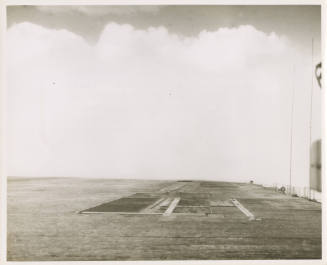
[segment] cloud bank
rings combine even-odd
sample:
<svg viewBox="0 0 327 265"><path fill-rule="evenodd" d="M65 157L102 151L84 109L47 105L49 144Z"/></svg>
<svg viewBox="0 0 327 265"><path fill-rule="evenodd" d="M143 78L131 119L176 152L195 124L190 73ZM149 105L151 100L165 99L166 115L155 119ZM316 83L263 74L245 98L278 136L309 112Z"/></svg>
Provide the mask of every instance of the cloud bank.
<svg viewBox="0 0 327 265"><path fill-rule="evenodd" d="M60 14L71 14L76 13L80 15L86 15L92 17L96 17L98 18L102 16L111 15L123 15L146 14L151 14L155 15L159 12L160 6L152 6L148 5L144 6L117 6L113 5L111 6L54 6L36 6L37 10L38 10L47 14L53 15Z"/></svg>
<svg viewBox="0 0 327 265"><path fill-rule="evenodd" d="M293 52L287 39L273 34L265 34L248 25L230 29L224 27L214 32L202 31L198 36L185 38L169 33L165 27L155 27L144 30L137 30L129 25L107 24L97 45L89 45L80 37L65 30L51 30L26 22L13 26L8 30L9 64L9 129L9 175L46 176L68 176L146 178L172 178L223 179L238 181L246 181L253 179L259 182L280 182L287 179L289 164L289 142L291 79Z"/></svg>

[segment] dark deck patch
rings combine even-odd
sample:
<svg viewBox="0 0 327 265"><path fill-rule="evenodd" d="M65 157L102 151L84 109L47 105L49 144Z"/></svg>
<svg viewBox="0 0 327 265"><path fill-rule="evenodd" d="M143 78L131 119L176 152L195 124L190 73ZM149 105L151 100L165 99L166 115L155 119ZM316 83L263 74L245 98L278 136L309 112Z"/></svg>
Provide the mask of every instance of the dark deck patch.
<svg viewBox="0 0 327 265"><path fill-rule="evenodd" d="M200 207L188 207L178 206L174 209L174 213L184 213L201 214L211 214L210 207L199 206Z"/></svg>
<svg viewBox="0 0 327 265"><path fill-rule="evenodd" d="M184 199L198 199L196 198L205 199L211 198L212 194L207 192L206 193L202 193L198 192L200 193L190 192L178 192L177 194Z"/></svg>
<svg viewBox="0 0 327 265"><path fill-rule="evenodd" d="M209 206L209 201L207 199L199 198L194 198L190 199L192 198L185 199L183 197L179 203L180 206Z"/></svg>
<svg viewBox="0 0 327 265"><path fill-rule="evenodd" d="M135 212L133 213L138 212L144 209L151 204L155 202L158 198L159 197L130 197L120 198L120 199L110 202L102 204L82 211L82 213L85 212Z"/></svg>

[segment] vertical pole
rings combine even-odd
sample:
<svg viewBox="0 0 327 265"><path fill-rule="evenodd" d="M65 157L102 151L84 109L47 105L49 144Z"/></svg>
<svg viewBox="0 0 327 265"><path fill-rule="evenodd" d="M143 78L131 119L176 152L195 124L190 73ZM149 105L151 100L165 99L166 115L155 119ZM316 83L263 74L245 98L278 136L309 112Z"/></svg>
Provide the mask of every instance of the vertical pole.
<svg viewBox="0 0 327 265"><path fill-rule="evenodd" d="M291 119L290 136L290 163L289 174L289 178L290 194L292 194L292 156L293 150L292 152L293 138L293 125L294 101L295 90L294 81L294 75L295 67L293 63L293 67L292 84L292 96L291 113Z"/></svg>
<svg viewBox="0 0 327 265"><path fill-rule="evenodd" d="M312 110L313 92L313 60L314 44L314 40L312 37L311 61L311 81L310 100L310 107L309 126L309 179L308 183L309 183L308 187L309 195L308 194L310 200L311 197L311 189L310 185L311 171L311 151L312 133Z"/></svg>

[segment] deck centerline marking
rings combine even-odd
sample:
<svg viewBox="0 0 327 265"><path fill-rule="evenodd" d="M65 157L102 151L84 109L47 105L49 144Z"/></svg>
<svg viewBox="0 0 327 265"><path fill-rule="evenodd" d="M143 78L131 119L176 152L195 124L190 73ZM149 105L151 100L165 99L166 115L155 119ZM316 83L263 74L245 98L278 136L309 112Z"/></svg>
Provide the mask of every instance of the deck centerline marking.
<svg viewBox="0 0 327 265"><path fill-rule="evenodd" d="M171 214L174 210L178 204L180 200L179 196L178 198L177 196L171 203L167 209L164 213L163 216L167 216L171 215Z"/></svg>
<svg viewBox="0 0 327 265"><path fill-rule="evenodd" d="M255 216L247 209L237 200L236 199L232 199L232 203L242 212L248 217L249 217L249 220L255 220Z"/></svg>

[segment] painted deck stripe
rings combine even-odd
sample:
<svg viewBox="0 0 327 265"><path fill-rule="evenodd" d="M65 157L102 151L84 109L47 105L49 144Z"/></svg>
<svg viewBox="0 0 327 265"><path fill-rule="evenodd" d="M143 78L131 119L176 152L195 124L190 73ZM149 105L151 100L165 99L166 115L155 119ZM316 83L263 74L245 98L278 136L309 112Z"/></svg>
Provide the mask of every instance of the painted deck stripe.
<svg viewBox="0 0 327 265"><path fill-rule="evenodd" d="M242 212L248 217L249 217L249 220L255 220L255 216L247 209L239 202L235 199L232 199L232 203Z"/></svg>
<svg viewBox="0 0 327 265"><path fill-rule="evenodd" d="M166 198L166 200L165 200L161 203L160 203L159 207L165 206L169 206L170 203L172 199L170 198Z"/></svg>
<svg viewBox="0 0 327 265"><path fill-rule="evenodd" d="M143 210L142 211L142 212L146 212L150 211L155 207L159 205L161 203L167 198L164 197L162 197L160 198L152 204L147 207Z"/></svg>
<svg viewBox="0 0 327 265"><path fill-rule="evenodd" d="M174 199L171 203L167 209L164 213L163 216L168 216L173 212L175 208L178 204L180 200L180 198L178 197L176 198L174 198Z"/></svg>

